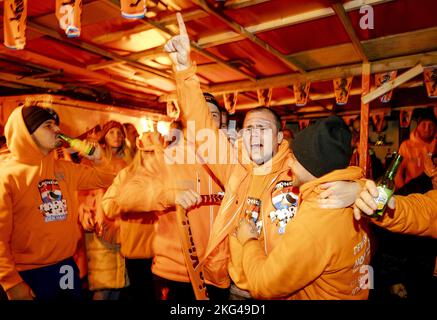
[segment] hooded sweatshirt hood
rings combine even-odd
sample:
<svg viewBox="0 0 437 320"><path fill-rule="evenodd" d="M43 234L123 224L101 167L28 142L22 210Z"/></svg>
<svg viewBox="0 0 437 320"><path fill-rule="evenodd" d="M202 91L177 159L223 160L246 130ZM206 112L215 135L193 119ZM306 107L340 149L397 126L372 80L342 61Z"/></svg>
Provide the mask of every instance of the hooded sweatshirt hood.
<svg viewBox="0 0 437 320"><path fill-rule="evenodd" d="M36 144L29 132L24 122L22 111L23 107L19 107L14 109L9 118L5 126L5 134L8 148L12 155L13 159L19 162L38 165L45 156Z"/></svg>

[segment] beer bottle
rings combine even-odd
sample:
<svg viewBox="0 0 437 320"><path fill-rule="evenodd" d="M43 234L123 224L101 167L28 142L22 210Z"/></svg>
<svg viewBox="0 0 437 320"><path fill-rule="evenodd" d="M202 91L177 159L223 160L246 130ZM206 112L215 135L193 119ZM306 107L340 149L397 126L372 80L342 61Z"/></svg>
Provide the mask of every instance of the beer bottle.
<svg viewBox="0 0 437 320"><path fill-rule="evenodd" d="M377 180L376 185L379 193L378 197L374 198L377 205L377 209L371 217L380 220L386 208L387 204L394 192L395 186L394 178L401 162L402 162L402 156L398 153L394 155L394 158L384 176Z"/></svg>
<svg viewBox="0 0 437 320"><path fill-rule="evenodd" d="M67 142L70 146L70 147L83 154L90 156L95 152L95 147L92 145L81 140L76 138L72 138L64 134L58 134L58 137L63 140Z"/></svg>

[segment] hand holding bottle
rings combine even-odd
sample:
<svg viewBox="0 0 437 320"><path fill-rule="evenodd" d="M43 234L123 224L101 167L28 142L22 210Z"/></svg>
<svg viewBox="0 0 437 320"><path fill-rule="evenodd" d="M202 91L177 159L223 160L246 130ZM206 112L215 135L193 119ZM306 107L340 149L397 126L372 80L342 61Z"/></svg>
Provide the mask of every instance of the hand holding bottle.
<svg viewBox="0 0 437 320"><path fill-rule="evenodd" d="M375 212L378 208L375 198L379 196L379 192L375 183L375 182L371 180L367 180L364 188L361 192L359 196L356 200L354 206L354 216L356 220L360 220L361 216L361 211L369 216L373 216ZM395 209L395 197L391 197L387 204L390 209Z"/></svg>

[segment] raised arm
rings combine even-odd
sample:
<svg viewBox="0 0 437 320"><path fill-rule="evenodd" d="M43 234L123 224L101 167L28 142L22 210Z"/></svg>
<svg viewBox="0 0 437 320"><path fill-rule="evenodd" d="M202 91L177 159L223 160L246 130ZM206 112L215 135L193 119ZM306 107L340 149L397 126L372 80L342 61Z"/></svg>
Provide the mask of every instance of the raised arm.
<svg viewBox="0 0 437 320"><path fill-rule="evenodd" d="M190 57L190 42L183 19L180 13L177 13L180 34L170 39L166 44L165 49L169 54L174 66L176 80L177 94L179 105L181 109L181 120L185 128L187 128L187 139L196 136L206 141L196 141L196 147L207 145L208 153L208 159L204 159L214 175L224 184L227 180L232 166L231 155L232 145L228 142L227 137L224 133L217 128L213 121L201 89L199 79L195 74L196 68Z"/></svg>

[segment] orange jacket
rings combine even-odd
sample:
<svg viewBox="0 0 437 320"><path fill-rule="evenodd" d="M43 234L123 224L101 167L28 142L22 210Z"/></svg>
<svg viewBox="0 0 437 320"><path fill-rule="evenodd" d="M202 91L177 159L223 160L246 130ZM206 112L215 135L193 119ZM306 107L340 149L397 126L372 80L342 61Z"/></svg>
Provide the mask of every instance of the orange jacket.
<svg viewBox="0 0 437 320"><path fill-rule="evenodd" d="M206 254L206 258L203 262L205 274L224 274L223 270L228 269L232 280L242 289L246 289L246 282L242 268L241 263L230 259L229 250L234 248L233 244L228 242L228 235L233 232L240 218L255 211L258 215L258 222L262 224L261 239L265 253L269 254L283 235L283 230L287 222L283 219L273 219L274 215L282 208L279 199L287 194L293 198L294 203L289 212L293 212L295 208L298 190L291 185L290 171L287 164L290 154L287 141L282 142L277 153L269 163L259 166L249 161L240 140L236 143L238 150L233 149L222 131L216 129L199 85L199 81L195 73L196 69L194 65L185 71L176 72L177 92L181 110L182 119L190 129L190 121L194 121L196 133L206 128L216 133L216 141L223 143L217 146L216 155L227 157L228 161L235 160L226 164L220 164L221 158L217 157L219 164L210 161L206 163L212 172L224 186L226 192L217 217L214 223ZM219 280L224 284L229 284L229 277L225 277ZM229 155L238 154L238 159L230 158Z"/></svg>
<svg viewBox="0 0 437 320"><path fill-rule="evenodd" d="M127 212L122 215L117 205L117 199L118 195L125 191L123 186L134 173L129 171L129 167L121 170L114 180L113 184L107 190L102 200L102 208L106 216L112 219L117 218L120 223L120 252L124 257L133 259L150 258L154 257L152 245L155 235L156 224L158 217L152 212L146 214L143 212Z"/></svg>
<svg viewBox="0 0 437 320"><path fill-rule="evenodd" d="M5 131L12 159L3 164L0 170L0 284L6 290L23 281L17 272L51 265L72 256L75 252L80 235L78 220L78 211L76 191L82 189L88 189L110 186L115 174L106 168L99 169L60 160L55 160L53 152L44 156L35 143L25 126L20 108L15 109L10 116L6 125Z"/></svg>
<svg viewBox="0 0 437 320"><path fill-rule="evenodd" d="M218 184L210 177L208 172L202 165L194 164L165 164L169 161L166 154L159 153L153 161L149 162L144 170L128 180L124 183L118 196L111 196L112 204L105 206L106 215L110 216L117 212L123 214L127 212L143 212L153 214L160 210L153 246L154 259L152 270L154 274L167 279L180 282L190 282L188 272L186 267L178 232L175 208L175 191L180 190L192 189L201 194L215 194L221 190ZM212 224L217 213L218 206L200 206L190 210L188 214L194 241L199 259L204 256ZM221 287L225 287L215 280L216 274L211 277L205 275L206 282ZM182 140L168 149L186 147Z"/></svg>
<svg viewBox="0 0 437 320"><path fill-rule="evenodd" d="M432 237L437 239L437 190L432 190L424 194L411 194L407 196L395 196L396 204L395 210L384 214L382 221L379 222L375 221L375 223L393 232L395 232Z"/></svg>
<svg viewBox="0 0 437 320"><path fill-rule="evenodd" d="M410 133L410 138L402 143L399 149L399 153L403 156L403 160L398 170L398 172L395 178L396 188L398 189L407 183L411 180L419 176L423 173L425 169L425 165L426 157L430 157L427 155L434 152L436 145L437 140L435 138L431 143L427 143L419 138L417 135L417 129Z"/></svg>
<svg viewBox="0 0 437 320"><path fill-rule="evenodd" d="M363 221L357 224L352 215L352 208L338 209L319 209L317 202L318 195L322 192L319 186L324 183L341 180L356 180L362 176L362 170L357 167L350 167L346 169L334 171L318 179L302 185L298 209L295 217L287 226L285 234L275 248L267 256L258 241L248 241L244 246L241 256L234 259L241 259L248 282L249 290L254 297L274 299L278 298L297 299L367 299L368 291L362 279L369 276L362 268L370 263L370 243L367 228L367 222Z"/></svg>

